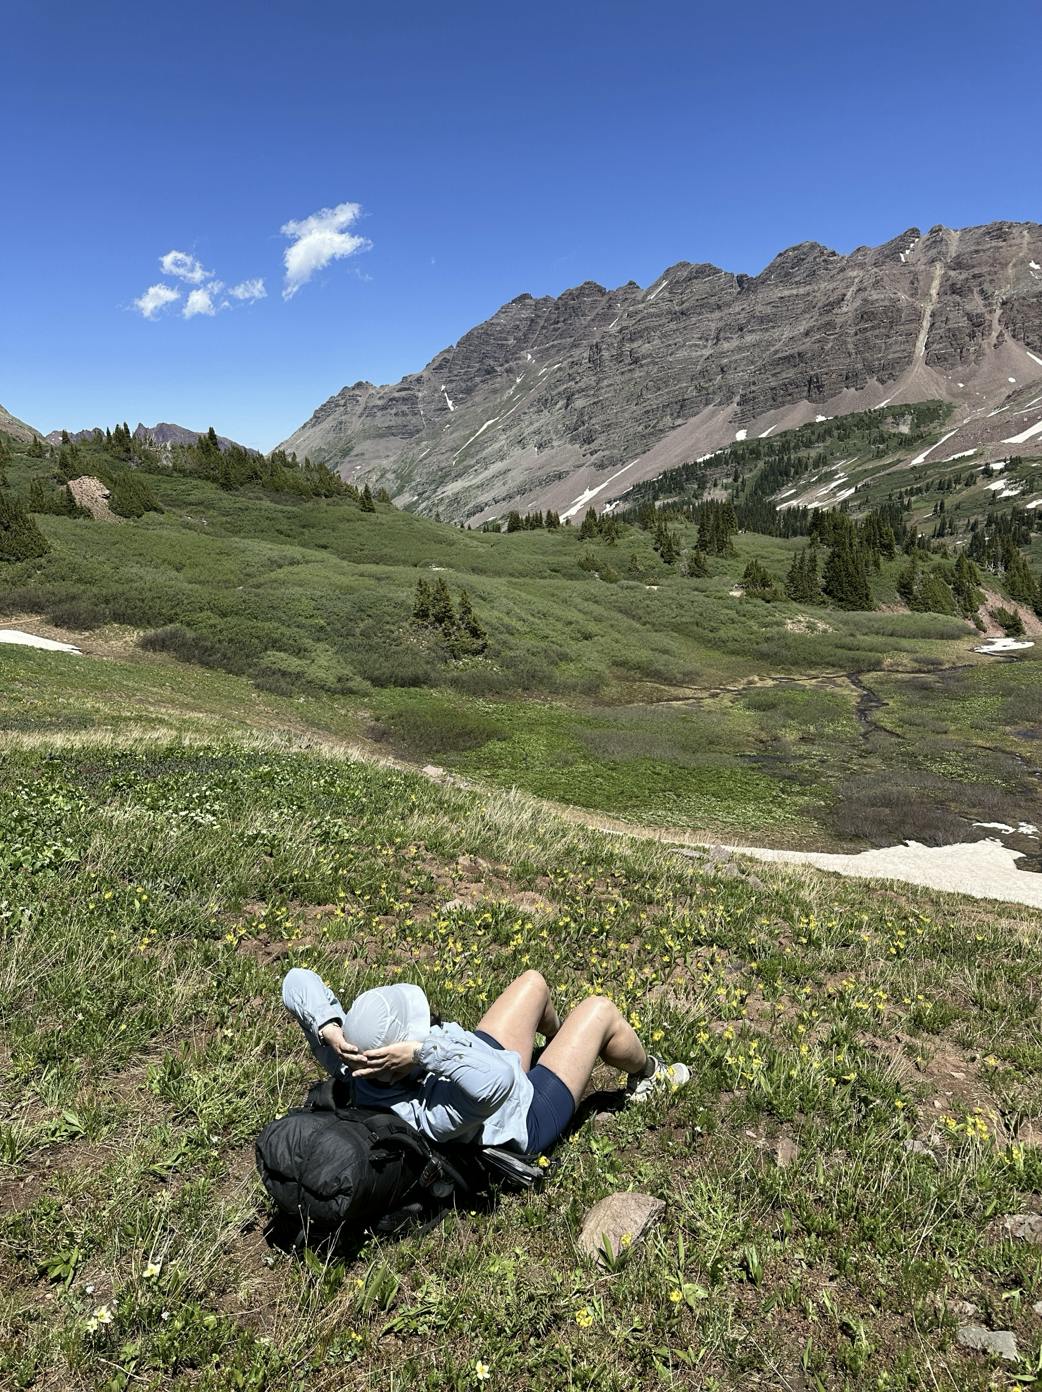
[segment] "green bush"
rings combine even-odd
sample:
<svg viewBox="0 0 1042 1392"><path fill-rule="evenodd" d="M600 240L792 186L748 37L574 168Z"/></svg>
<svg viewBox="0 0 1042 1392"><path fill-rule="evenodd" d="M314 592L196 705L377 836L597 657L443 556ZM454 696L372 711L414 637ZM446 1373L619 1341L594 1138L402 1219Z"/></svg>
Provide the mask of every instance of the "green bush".
<svg viewBox="0 0 1042 1392"><path fill-rule="evenodd" d="M397 748L416 755L455 753L480 748L491 741L508 739L511 733L504 725L491 716L479 710L469 710L457 704L449 705L433 698L420 706L405 706L384 717L370 732L377 738L391 738Z"/></svg>
<svg viewBox="0 0 1042 1392"><path fill-rule="evenodd" d="M110 621L110 615L107 607L92 595L63 597L50 605L46 611L47 617L55 626L83 632L99 628Z"/></svg>
<svg viewBox="0 0 1042 1392"><path fill-rule="evenodd" d="M44 556L51 550L50 545L29 513L9 495L0 490L0 562L19 562Z"/></svg>

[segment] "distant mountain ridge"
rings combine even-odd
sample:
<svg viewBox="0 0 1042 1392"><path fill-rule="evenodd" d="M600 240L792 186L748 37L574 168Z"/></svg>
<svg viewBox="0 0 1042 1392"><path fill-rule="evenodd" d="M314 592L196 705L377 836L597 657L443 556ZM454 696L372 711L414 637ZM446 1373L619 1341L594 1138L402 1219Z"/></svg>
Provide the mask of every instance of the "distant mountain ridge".
<svg viewBox="0 0 1042 1392"><path fill-rule="evenodd" d="M0 433L6 434L14 438L27 441L39 437L39 433L36 429L9 413L4 407L0 406Z"/></svg>
<svg viewBox="0 0 1042 1392"><path fill-rule="evenodd" d="M322 404L282 447L336 466L344 476L386 486L400 505L470 521L516 509L553 507L565 514L618 497L633 483L740 439L889 403L940 399L956 403L954 422L971 432L973 445L1002 447L1007 395L1042 379L1042 225L998 222L965 230L912 228L878 248L860 247L845 257L811 241L784 250L756 277L681 261L644 289L632 281L612 291L590 281L550 298L520 294L421 370L388 387L356 382ZM1042 444L1042 424L1021 451L1030 453Z"/></svg>
<svg viewBox="0 0 1042 1392"><path fill-rule="evenodd" d="M194 444L204 432L195 431L176 424L161 422L149 427L139 422L132 433L135 439L146 441L150 440L159 448ZM90 428L69 433L70 440L75 443L92 438L96 428ZM60 444L62 439L62 430L55 430L50 432L45 438L49 443ZM222 449L232 448L237 443L229 438L218 435L217 440Z"/></svg>

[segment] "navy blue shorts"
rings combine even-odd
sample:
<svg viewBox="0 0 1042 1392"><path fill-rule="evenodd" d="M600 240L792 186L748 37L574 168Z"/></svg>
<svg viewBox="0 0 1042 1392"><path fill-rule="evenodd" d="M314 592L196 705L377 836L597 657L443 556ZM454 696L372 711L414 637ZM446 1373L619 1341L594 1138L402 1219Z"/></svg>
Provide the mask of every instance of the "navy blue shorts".
<svg viewBox="0 0 1042 1392"><path fill-rule="evenodd" d="M526 1074L534 1089L527 1119L527 1153L541 1154L550 1148L560 1137L570 1123L575 1112L575 1103L570 1090L560 1077L543 1064L535 1064ZM473 1033L493 1048L503 1049L502 1044L487 1032L479 1029Z"/></svg>

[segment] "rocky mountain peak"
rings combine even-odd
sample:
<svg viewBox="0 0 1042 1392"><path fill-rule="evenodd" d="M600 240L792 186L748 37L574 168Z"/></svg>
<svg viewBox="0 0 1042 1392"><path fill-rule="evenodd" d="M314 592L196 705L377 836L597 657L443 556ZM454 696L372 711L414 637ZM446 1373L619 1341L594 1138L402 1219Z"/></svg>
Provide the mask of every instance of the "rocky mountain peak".
<svg viewBox="0 0 1042 1392"><path fill-rule="evenodd" d="M1014 385L1042 378L1042 232L1036 223L996 223L964 230L911 228L878 247L861 247L846 256L812 240L787 248L756 275L737 274L707 263L675 262L645 288L630 280L613 291L587 280L554 297L520 294L436 356L426 368L389 387L358 384L328 400L286 443L286 447L340 466L345 475L382 484L405 505L471 520L515 508L577 509L589 497L606 504L633 483L735 440L895 400L948 399L986 419Z"/></svg>

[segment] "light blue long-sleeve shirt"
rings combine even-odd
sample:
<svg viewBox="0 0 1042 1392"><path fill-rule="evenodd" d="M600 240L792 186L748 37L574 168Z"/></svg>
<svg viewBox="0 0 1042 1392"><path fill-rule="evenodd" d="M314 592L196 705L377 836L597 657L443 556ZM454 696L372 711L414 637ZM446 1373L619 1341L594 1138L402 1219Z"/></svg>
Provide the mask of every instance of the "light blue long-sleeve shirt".
<svg viewBox="0 0 1042 1392"><path fill-rule="evenodd" d="M419 1052L423 1074L386 1087L358 1078L352 1082L357 1105L389 1108L433 1141L476 1142L483 1145L511 1145L523 1151L527 1148L527 1118L534 1091L516 1051L495 1049L454 1022L432 1027ZM331 1020L342 1025L347 1014L338 999L315 971L295 967L287 973L282 986L282 1000L301 1025L315 1058L333 1078L350 1078L350 1070L333 1049L319 1041L318 1031Z"/></svg>

